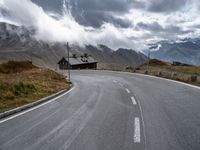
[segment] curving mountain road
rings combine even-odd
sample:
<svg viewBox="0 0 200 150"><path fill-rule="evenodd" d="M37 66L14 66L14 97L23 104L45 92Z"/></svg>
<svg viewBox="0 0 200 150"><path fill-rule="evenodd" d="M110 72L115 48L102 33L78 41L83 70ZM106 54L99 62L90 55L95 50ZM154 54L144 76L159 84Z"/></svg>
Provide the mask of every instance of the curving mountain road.
<svg viewBox="0 0 200 150"><path fill-rule="evenodd" d="M56 99L25 112L0 121L0 150L92 150L200 150L200 89L177 83L161 79L144 76L113 72L99 71L74 71L72 74L72 79L75 84L74 88L69 92Z"/></svg>

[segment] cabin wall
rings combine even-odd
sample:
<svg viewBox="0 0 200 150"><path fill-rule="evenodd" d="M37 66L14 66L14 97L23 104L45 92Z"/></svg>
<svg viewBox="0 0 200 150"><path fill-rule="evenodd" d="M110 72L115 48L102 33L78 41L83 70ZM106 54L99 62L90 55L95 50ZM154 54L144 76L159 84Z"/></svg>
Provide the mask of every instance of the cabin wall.
<svg viewBox="0 0 200 150"><path fill-rule="evenodd" d="M62 70L67 70L68 68L68 62L64 61L62 62L60 62L59 65L59 69ZM71 65L69 64L70 69L71 67Z"/></svg>
<svg viewBox="0 0 200 150"><path fill-rule="evenodd" d="M97 69L97 63L91 63L87 64L73 65L72 64L71 69L75 69L73 70L78 69Z"/></svg>
<svg viewBox="0 0 200 150"><path fill-rule="evenodd" d="M84 64L74 65L70 65L70 69L76 70L77 69L97 69L97 63L87 63L89 64ZM62 70L67 70L68 68L68 62L62 62L60 63L59 64L59 69Z"/></svg>

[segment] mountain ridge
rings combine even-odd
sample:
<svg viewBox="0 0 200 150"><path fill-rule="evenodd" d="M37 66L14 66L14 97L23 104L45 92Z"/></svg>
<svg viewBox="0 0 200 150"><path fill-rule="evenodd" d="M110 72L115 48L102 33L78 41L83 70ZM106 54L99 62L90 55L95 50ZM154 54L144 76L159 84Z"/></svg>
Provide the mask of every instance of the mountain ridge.
<svg viewBox="0 0 200 150"><path fill-rule="evenodd" d="M34 29L28 29L22 26L18 26L5 23L0 23L0 62L4 62L10 60L30 60L37 65L50 68L57 68L57 63L63 56L67 56L67 47L65 43L57 43L59 42L50 43L42 41L37 40L34 36ZM147 61L147 57L143 54L130 49L124 49L120 48L115 51L105 45L100 45L96 46L90 45L86 45L83 47L76 45L70 45L70 55L74 54L74 53L78 54L82 54L87 53L91 55L99 62L98 65L98 69L121 69L127 66L138 66Z"/></svg>
<svg viewBox="0 0 200 150"><path fill-rule="evenodd" d="M168 42L161 42L156 44L161 46L159 48L157 51L152 51L151 53L151 57L154 58L159 59L170 62L177 61L188 64L200 66L200 39L198 38L194 38L196 39L185 39L179 42L172 42L174 43Z"/></svg>

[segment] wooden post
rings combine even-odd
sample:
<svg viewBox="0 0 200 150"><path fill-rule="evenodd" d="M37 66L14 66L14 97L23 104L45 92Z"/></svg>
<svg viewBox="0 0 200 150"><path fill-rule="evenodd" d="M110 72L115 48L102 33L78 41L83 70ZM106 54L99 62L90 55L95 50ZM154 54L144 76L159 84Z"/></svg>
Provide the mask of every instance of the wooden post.
<svg viewBox="0 0 200 150"><path fill-rule="evenodd" d="M70 70L70 64L69 55L69 51L70 47L69 49L69 43L67 41L67 48L68 62L68 82L71 82L71 78L70 80L71 77Z"/></svg>
<svg viewBox="0 0 200 150"><path fill-rule="evenodd" d="M148 56L148 60L146 68L146 70L145 74L148 74L149 73L149 69L150 57L150 51L149 49Z"/></svg>

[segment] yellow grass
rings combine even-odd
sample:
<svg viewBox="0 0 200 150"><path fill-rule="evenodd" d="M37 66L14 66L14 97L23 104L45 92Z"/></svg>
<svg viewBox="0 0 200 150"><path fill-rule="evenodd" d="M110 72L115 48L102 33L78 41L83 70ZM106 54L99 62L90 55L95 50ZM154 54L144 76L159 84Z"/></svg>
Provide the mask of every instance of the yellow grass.
<svg viewBox="0 0 200 150"><path fill-rule="evenodd" d="M10 62L7 64L0 65L0 112L4 111L30 103L47 96L65 89L71 88L69 84L63 76L57 73L47 69L39 68L38 68L27 62Z"/></svg>
<svg viewBox="0 0 200 150"><path fill-rule="evenodd" d="M194 66L173 66L169 63L160 61L161 60L152 59L154 60L150 60L148 74L156 76L161 76L159 77L167 78L180 81L189 83L197 85L200 85L200 67ZM140 66L140 70L136 70L136 72L141 73L145 73L147 68L147 64L144 64ZM191 77L195 75L196 77L197 75L197 81L193 82L191 81Z"/></svg>

